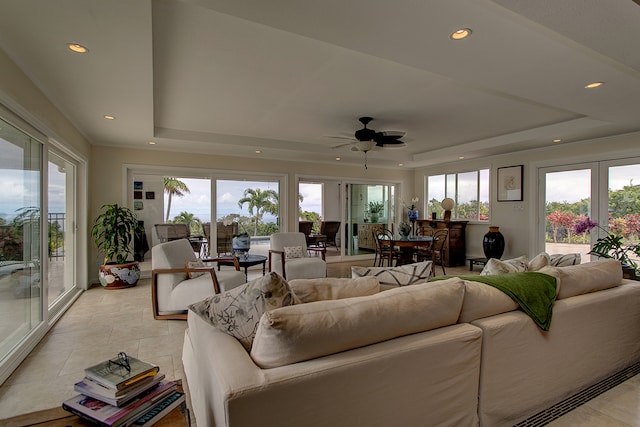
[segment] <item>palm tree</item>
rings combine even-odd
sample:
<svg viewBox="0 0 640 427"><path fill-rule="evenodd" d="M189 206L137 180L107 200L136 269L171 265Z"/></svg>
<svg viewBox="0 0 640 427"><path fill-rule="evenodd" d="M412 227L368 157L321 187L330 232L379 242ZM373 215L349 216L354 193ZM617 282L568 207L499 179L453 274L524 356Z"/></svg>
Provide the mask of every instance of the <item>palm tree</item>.
<svg viewBox="0 0 640 427"><path fill-rule="evenodd" d="M202 221L193 214L185 211L179 214L179 215L174 217L173 223L187 224L189 228L190 235L203 235Z"/></svg>
<svg viewBox="0 0 640 427"><path fill-rule="evenodd" d="M186 193L190 193L190 191L186 184L178 179L173 177L164 177L164 190L168 195L168 202L165 223L169 223L171 204L173 196L182 197Z"/></svg>
<svg viewBox="0 0 640 427"><path fill-rule="evenodd" d="M263 190L259 189L245 189L243 198L238 201L238 205L241 209L245 203L247 203L249 212L254 218L254 236L257 235L258 224L262 219L264 213L268 213L277 215L278 211L278 193L273 190Z"/></svg>

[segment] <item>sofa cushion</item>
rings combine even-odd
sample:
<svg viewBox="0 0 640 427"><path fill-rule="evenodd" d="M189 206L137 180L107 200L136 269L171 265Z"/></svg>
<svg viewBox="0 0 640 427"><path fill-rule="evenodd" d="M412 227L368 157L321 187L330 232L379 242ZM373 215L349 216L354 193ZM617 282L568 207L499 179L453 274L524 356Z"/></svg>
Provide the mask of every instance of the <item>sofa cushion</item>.
<svg viewBox="0 0 640 427"><path fill-rule="evenodd" d="M465 288L465 296L458 323L467 323L474 320L515 310L519 308L519 304L506 294L495 287L478 282L468 280L464 280Z"/></svg>
<svg viewBox="0 0 640 427"><path fill-rule="evenodd" d="M557 267L561 267L573 265L579 265L581 262L581 253L571 253L569 254L556 254L550 255L550 261L549 265Z"/></svg>
<svg viewBox="0 0 640 427"><path fill-rule="evenodd" d="M504 260L493 258L488 260L480 275L491 275L520 272L524 272L528 270L528 264L529 262L527 256L524 255L514 259Z"/></svg>
<svg viewBox="0 0 640 427"><path fill-rule="evenodd" d="M273 368L336 353L402 336L438 328L457 323L464 295L464 282L456 277L439 283L401 287L373 295L335 300L327 300L280 308L265 313L260 321L251 352L251 356L256 364L263 368Z"/></svg>
<svg viewBox="0 0 640 427"><path fill-rule="evenodd" d="M286 281L276 273L272 272L264 276L233 289L214 295L199 302L190 305L189 309L220 330L237 338L247 350L251 349L257 326L262 314L269 310L293 304L293 295Z"/></svg>
<svg viewBox="0 0 640 427"><path fill-rule="evenodd" d="M394 267L369 267L351 266L352 278L368 276L373 276L377 278L381 284L385 284L399 286L404 286L414 284L420 282L427 282L432 271L432 261L425 261L423 262L410 264Z"/></svg>
<svg viewBox="0 0 640 427"><path fill-rule="evenodd" d="M612 259L603 259L582 264L556 268L558 271L560 279L560 290L558 295L558 299L563 299L578 295L589 293L617 286L622 283L622 269L619 261Z"/></svg>
<svg viewBox="0 0 640 427"><path fill-rule="evenodd" d="M330 300L371 295L378 293L380 290L380 284L376 277L367 276L358 278L328 278L306 279L296 279L288 281L290 287L295 296L299 299L301 303L305 303L323 300Z"/></svg>

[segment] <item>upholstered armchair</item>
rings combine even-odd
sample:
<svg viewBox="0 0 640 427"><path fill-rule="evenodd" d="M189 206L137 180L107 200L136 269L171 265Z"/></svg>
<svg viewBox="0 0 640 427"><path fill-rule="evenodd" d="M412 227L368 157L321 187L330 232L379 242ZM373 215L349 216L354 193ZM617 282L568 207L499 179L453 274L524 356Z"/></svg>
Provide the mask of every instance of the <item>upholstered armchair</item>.
<svg viewBox="0 0 640 427"><path fill-rule="evenodd" d="M246 276L240 269L237 259L233 258L235 269L226 269L216 272L214 265L206 266L196 258L191 245L187 239L181 239L159 244L152 248L152 304L154 319L187 319L187 309L189 305L217 293L234 288L246 282ZM214 262L221 258L214 258L210 260ZM222 259L228 260L230 256Z"/></svg>
<svg viewBox="0 0 640 427"><path fill-rule="evenodd" d="M281 275L287 280L307 278L317 278L326 277L327 271L325 258L326 248L308 248L305 235L301 232L288 232L286 233L276 233L272 235L270 239L269 262L269 271L273 271ZM319 256L310 256L310 252Z"/></svg>

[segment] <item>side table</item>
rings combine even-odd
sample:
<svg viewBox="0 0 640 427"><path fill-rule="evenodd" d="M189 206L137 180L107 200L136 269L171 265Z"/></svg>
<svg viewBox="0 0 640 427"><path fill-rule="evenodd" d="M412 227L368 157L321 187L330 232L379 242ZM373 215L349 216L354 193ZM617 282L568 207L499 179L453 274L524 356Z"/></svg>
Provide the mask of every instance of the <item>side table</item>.
<svg viewBox="0 0 640 427"><path fill-rule="evenodd" d="M255 255L249 254L245 256L244 255L237 258L239 265L244 268L245 276L248 277L248 267L254 266L262 263L262 272L264 277L266 270L266 262L268 258L262 255ZM220 270L221 265L233 266L233 261L217 261L218 265L218 270ZM207 262L207 258L202 261Z"/></svg>

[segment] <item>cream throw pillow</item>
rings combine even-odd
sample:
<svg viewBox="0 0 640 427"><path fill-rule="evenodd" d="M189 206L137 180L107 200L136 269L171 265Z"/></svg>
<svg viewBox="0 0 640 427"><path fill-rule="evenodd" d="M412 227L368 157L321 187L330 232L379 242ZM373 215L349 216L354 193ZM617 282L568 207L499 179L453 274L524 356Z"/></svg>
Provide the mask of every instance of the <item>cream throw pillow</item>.
<svg viewBox="0 0 640 427"><path fill-rule="evenodd" d="M295 246L293 247L286 247L282 248L284 249L285 260L293 259L298 258L302 258L305 256L304 253L302 246Z"/></svg>
<svg viewBox="0 0 640 427"><path fill-rule="evenodd" d="M493 258L488 260L480 275L493 275L518 272L524 272L528 270L528 257L523 255L523 256L513 259L507 260L501 260Z"/></svg>
<svg viewBox="0 0 640 427"><path fill-rule="evenodd" d="M432 271L432 261L425 261L418 263L408 264L396 267L369 267L351 266L352 278L370 276L376 277L381 284L400 286L404 286L414 284L420 282L427 282Z"/></svg>
<svg viewBox="0 0 640 427"><path fill-rule="evenodd" d="M210 274L209 272L199 271L192 271L199 268L205 268L207 267L202 260L198 260L196 261L187 261L185 268L187 269L187 275L189 279L199 277L206 274Z"/></svg>
<svg viewBox="0 0 640 427"><path fill-rule="evenodd" d="M375 295L335 300L320 301L280 308L266 312L261 318L250 355L256 364L263 368L273 368L336 353L403 336L455 324L459 316L464 296L464 282L457 277L431 284L395 288Z"/></svg>
<svg viewBox="0 0 640 427"><path fill-rule="evenodd" d="M544 267L550 265L550 256L546 252L542 252L534 257L533 259L528 262L528 271L538 271Z"/></svg>
<svg viewBox="0 0 640 427"><path fill-rule="evenodd" d="M190 305L189 309L220 330L238 339L248 352L252 345L258 323L262 315L269 310L286 306L293 304L293 295L286 281L274 271L266 275L231 290L214 295L202 301Z"/></svg>
<svg viewBox="0 0 640 427"><path fill-rule="evenodd" d="M380 292L380 285L378 279L374 277L369 276L358 278L326 278L304 279L295 279L287 281L292 291L301 303L305 303L323 300L331 300L371 295Z"/></svg>

